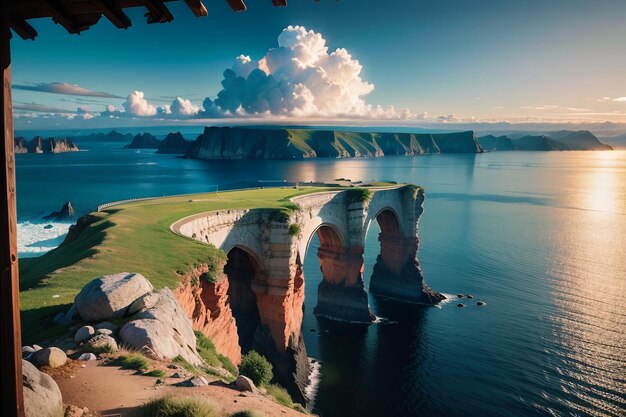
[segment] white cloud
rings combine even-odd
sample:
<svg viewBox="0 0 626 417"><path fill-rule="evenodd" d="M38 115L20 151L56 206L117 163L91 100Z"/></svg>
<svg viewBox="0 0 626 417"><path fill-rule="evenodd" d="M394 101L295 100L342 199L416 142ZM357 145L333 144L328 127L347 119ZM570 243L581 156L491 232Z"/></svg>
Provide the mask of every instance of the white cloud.
<svg viewBox="0 0 626 417"><path fill-rule="evenodd" d="M262 115L305 117L342 117L388 119L411 118L415 117L407 109L397 110L392 106L368 105L363 98L375 89L372 84L361 79L362 66L346 49L340 48L329 53L326 41L320 34L300 26L288 26L278 37L278 47L272 48L258 61L244 55L237 57L231 68L224 71L223 88L218 94L216 100L204 103L205 116L221 110L222 114L257 116Z"/></svg>
<svg viewBox="0 0 626 417"><path fill-rule="evenodd" d="M135 90L129 94L126 100L123 104L125 111L133 115L138 116L153 116L157 114L157 107L151 104L146 100L142 91Z"/></svg>
<svg viewBox="0 0 626 417"><path fill-rule="evenodd" d="M169 107L172 115L177 116L189 117L198 114L200 110L200 106L192 104L190 100L177 96Z"/></svg>
<svg viewBox="0 0 626 417"><path fill-rule="evenodd" d="M626 97L618 97L612 100L615 100L613 101L620 102L626 102Z"/></svg>

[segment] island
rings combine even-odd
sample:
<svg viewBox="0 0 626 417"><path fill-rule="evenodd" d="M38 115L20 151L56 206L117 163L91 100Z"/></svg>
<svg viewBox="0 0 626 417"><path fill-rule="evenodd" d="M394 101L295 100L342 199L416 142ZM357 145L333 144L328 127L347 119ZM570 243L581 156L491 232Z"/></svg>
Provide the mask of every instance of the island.
<svg viewBox="0 0 626 417"><path fill-rule="evenodd" d="M66 138L57 139L52 137L48 138L43 138L40 136L35 136L32 140L28 141L23 137L16 137L14 140L14 148L16 154L45 154L54 153L75 152L80 150L73 140Z"/></svg>
<svg viewBox="0 0 626 417"><path fill-rule="evenodd" d="M544 134L520 133L516 134L499 136L489 135L478 137L477 139L483 149L487 151L506 151L513 150L536 151L599 150L612 150L612 147L603 143L594 135L589 131L584 130L578 131L571 131L563 130L561 131L551 132Z"/></svg>
<svg viewBox="0 0 626 417"><path fill-rule="evenodd" d="M161 143L161 141L149 133L144 133L142 134L137 134L133 139L131 143L125 146L125 148L130 149L158 149Z"/></svg>

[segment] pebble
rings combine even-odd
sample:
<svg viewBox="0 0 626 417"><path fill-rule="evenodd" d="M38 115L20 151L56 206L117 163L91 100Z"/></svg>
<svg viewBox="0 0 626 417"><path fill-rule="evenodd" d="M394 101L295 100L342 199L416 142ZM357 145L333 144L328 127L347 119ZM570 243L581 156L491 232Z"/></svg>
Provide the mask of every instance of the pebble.
<svg viewBox="0 0 626 417"><path fill-rule="evenodd" d="M457 307L465 307L465 304L461 303L457 304Z"/></svg>

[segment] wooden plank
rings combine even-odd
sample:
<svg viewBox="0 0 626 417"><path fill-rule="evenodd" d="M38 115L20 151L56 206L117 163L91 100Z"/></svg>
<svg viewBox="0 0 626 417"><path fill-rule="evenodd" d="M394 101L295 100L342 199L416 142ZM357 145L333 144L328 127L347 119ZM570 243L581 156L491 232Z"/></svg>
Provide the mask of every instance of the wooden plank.
<svg viewBox="0 0 626 417"><path fill-rule="evenodd" d="M27 39L34 40L38 33L29 23L22 19L18 19L10 18L10 25L14 32L18 34L22 39L27 40Z"/></svg>
<svg viewBox="0 0 626 417"><path fill-rule="evenodd" d="M2 393L1 409L3 417L24 417L21 351L21 336L19 298L19 280L18 275L15 176L12 100L11 96L10 29L8 2L3 0L0 19L0 64L3 82L0 104L2 115L0 125L2 144L2 151L0 151L0 389Z"/></svg>
<svg viewBox="0 0 626 417"><path fill-rule="evenodd" d="M173 16L167 7L159 0L142 0L148 12L146 15L148 19L148 24L157 23L166 23L171 21L174 19Z"/></svg>
<svg viewBox="0 0 626 417"><path fill-rule="evenodd" d="M65 14L61 11L59 7L54 0L47 0L43 2L43 6L50 15L55 23L62 25L66 29L68 33L73 34L80 33L81 29L77 27L70 17Z"/></svg>
<svg viewBox="0 0 626 417"><path fill-rule="evenodd" d="M92 0L94 4L102 14L118 28L125 29L132 25L130 18L120 9L113 6L111 1L107 0Z"/></svg>
<svg viewBox="0 0 626 417"><path fill-rule="evenodd" d="M184 0L187 5L192 11L196 17L204 17L208 15L207 9L206 8L202 2L203 1L197 0Z"/></svg>

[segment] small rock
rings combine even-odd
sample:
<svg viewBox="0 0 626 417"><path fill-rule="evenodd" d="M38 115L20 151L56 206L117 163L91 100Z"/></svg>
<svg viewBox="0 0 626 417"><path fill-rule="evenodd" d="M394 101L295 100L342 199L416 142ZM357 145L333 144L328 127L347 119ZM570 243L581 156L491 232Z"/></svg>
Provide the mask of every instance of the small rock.
<svg viewBox="0 0 626 417"><path fill-rule="evenodd" d="M310 332L316 332L316 329L310 329Z"/></svg>
<svg viewBox="0 0 626 417"><path fill-rule="evenodd" d="M96 333L97 332L99 334L106 335L110 336L113 335L113 331L111 329L103 328L101 329L97 329Z"/></svg>
<svg viewBox="0 0 626 417"><path fill-rule="evenodd" d="M107 351L114 352L118 350L118 346L116 341L113 337L106 335L99 334L91 339L86 343L86 347L91 350L99 352Z"/></svg>
<svg viewBox="0 0 626 417"><path fill-rule="evenodd" d="M68 405L65 411L64 417L82 417L84 414L84 410L74 405Z"/></svg>
<svg viewBox="0 0 626 417"><path fill-rule="evenodd" d="M465 304L461 303L457 304L457 307L465 307Z"/></svg>
<svg viewBox="0 0 626 417"><path fill-rule="evenodd" d="M22 349L22 353L33 353L37 351L32 347L28 346L23 346Z"/></svg>
<svg viewBox="0 0 626 417"><path fill-rule="evenodd" d="M64 351L58 348L54 347L50 347L48 348L42 349L33 354L32 361L35 365L39 367L44 366L48 366L52 368L62 367L67 361L67 356Z"/></svg>
<svg viewBox="0 0 626 417"><path fill-rule="evenodd" d="M82 353L78 358L78 360L83 361L90 361L97 360L97 358L95 354L91 353Z"/></svg>
<svg viewBox="0 0 626 417"><path fill-rule="evenodd" d="M116 325L108 321L104 321L94 326L95 330L98 331L96 330L106 329L111 330L112 333L116 333L119 329L119 326Z"/></svg>
<svg viewBox="0 0 626 417"><path fill-rule="evenodd" d="M42 349L42 347L36 344L35 344L32 346L35 351L43 350Z"/></svg>
<svg viewBox="0 0 626 417"><path fill-rule="evenodd" d="M60 324L61 324L64 318L65 314L64 312L60 312L56 314L53 319L53 322Z"/></svg>
<svg viewBox="0 0 626 417"><path fill-rule="evenodd" d="M130 316L140 311L145 310L152 308L156 305L159 300L159 296L158 293L148 293L134 301L130 306L126 315Z"/></svg>
<svg viewBox="0 0 626 417"><path fill-rule="evenodd" d="M485 306L486 304L487 303L483 301L479 301L475 304L477 304L477 306Z"/></svg>
<svg viewBox="0 0 626 417"><path fill-rule="evenodd" d="M205 378L201 376L197 377L195 377L191 378L183 383L184 386L193 387L203 386L207 386L209 381Z"/></svg>
<svg viewBox="0 0 626 417"><path fill-rule="evenodd" d="M235 382L235 386L241 391L246 391L256 393L257 389L255 385L251 379L245 376L241 375L239 375L236 380Z"/></svg>
<svg viewBox="0 0 626 417"><path fill-rule="evenodd" d="M473 296L470 294L469 294L465 297L468 299L473 299Z"/></svg>
<svg viewBox="0 0 626 417"><path fill-rule="evenodd" d="M58 324L60 324L66 326L74 322L77 318L77 313L76 309L74 305L72 305L72 306L63 316L58 318Z"/></svg>
<svg viewBox="0 0 626 417"><path fill-rule="evenodd" d="M457 294L458 299L459 298L463 298L464 296L464 294Z"/></svg>
<svg viewBox="0 0 626 417"><path fill-rule="evenodd" d="M48 224L43 227L45 228L43 229L48 230L53 228L53 225L49 224Z"/></svg>
<svg viewBox="0 0 626 417"><path fill-rule="evenodd" d="M183 378L183 375L181 373L177 372L173 374L172 373L171 378Z"/></svg>
<svg viewBox="0 0 626 417"><path fill-rule="evenodd" d="M84 326L80 328L79 328L77 332L75 333L74 340L76 343L80 343L85 341L89 339L95 334L95 329L91 326Z"/></svg>

